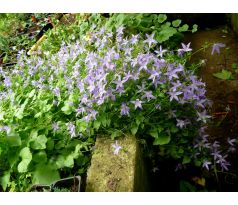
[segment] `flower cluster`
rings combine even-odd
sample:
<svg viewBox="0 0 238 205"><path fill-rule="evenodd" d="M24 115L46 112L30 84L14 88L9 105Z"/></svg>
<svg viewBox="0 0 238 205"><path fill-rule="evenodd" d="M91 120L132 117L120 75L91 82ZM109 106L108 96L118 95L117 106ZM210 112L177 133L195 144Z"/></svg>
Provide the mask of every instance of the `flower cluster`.
<svg viewBox="0 0 238 205"><path fill-rule="evenodd" d="M1 106L2 112L1 121L12 128L12 120L6 120L10 115L14 116L14 130L23 129L29 118L34 118L33 123L37 123L39 119L46 124L42 129L47 129L51 133L63 132L72 138L92 135L96 133L106 133L115 136L130 132L141 137L151 135L154 139L154 144L163 146L169 143L176 146L178 150L167 149L167 155L179 159L192 153L193 143L197 136L201 127L211 118L207 112L210 102L206 97L205 85L191 70L186 68L185 56L191 51L190 44L182 44L182 48L178 50L176 54L160 47L158 51L152 51L156 46L157 42L152 35L146 35L146 39L139 35L124 37L123 31L124 27L120 26L115 33L108 31L103 27L98 31L90 34L88 38L69 45L63 43L58 53L52 55L48 52L31 57L26 57L25 53L21 52L18 57L19 61L15 69L8 72L0 70L3 81L1 88ZM200 146L208 146L207 140L196 138L200 140L194 147L201 151L199 143L204 143ZM224 170L227 165L221 158L216 158ZM204 167L208 168L210 162L204 162ZM182 152L179 147L185 149ZM12 112L7 113L9 108ZM5 104L9 106L5 109Z"/></svg>

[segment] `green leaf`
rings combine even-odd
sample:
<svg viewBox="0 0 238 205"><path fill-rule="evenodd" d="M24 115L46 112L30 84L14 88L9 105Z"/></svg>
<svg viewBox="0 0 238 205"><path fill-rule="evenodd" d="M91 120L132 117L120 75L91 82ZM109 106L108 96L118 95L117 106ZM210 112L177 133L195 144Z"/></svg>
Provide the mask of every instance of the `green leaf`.
<svg viewBox="0 0 238 205"><path fill-rule="evenodd" d="M59 156L58 157L56 161L56 164L58 169L66 167L73 168L74 164L74 152L73 154L66 156L61 155Z"/></svg>
<svg viewBox="0 0 238 205"><path fill-rule="evenodd" d="M152 137L157 138L158 138L158 133L157 129L153 129L149 131L149 133Z"/></svg>
<svg viewBox="0 0 238 205"><path fill-rule="evenodd" d="M36 138L38 135L38 131L34 129L33 129L30 134L29 138L32 139Z"/></svg>
<svg viewBox="0 0 238 205"><path fill-rule="evenodd" d="M22 104L20 108L16 109L15 117L19 119L22 119L24 115L23 115L25 108L26 104L28 103L28 99L26 99L23 104Z"/></svg>
<svg viewBox="0 0 238 205"><path fill-rule="evenodd" d="M73 168L74 164L74 157L72 155L68 155L66 158L64 163L65 167Z"/></svg>
<svg viewBox="0 0 238 205"><path fill-rule="evenodd" d="M172 21L172 24L174 27L178 27L181 23L182 21L179 19Z"/></svg>
<svg viewBox="0 0 238 205"><path fill-rule="evenodd" d="M213 74L214 77L224 80L230 80L234 79L232 73L229 71L224 69L220 72L216 73Z"/></svg>
<svg viewBox="0 0 238 205"><path fill-rule="evenodd" d="M29 147L25 147L22 149L21 150L19 154L19 156L23 159L30 159L31 160L32 159L32 155L30 151L30 148Z"/></svg>
<svg viewBox="0 0 238 205"><path fill-rule="evenodd" d="M133 136L134 135L137 133L138 129L138 125L137 124L133 124L131 128L131 132Z"/></svg>
<svg viewBox="0 0 238 205"><path fill-rule="evenodd" d="M8 142L10 147L14 147L19 146L22 144L21 139L18 133L14 132L15 131L10 131L10 132L7 136L7 142Z"/></svg>
<svg viewBox="0 0 238 205"><path fill-rule="evenodd" d="M6 171L2 177L0 177L0 183L4 191L6 191L6 189L8 185L8 184L10 181L10 173L8 170L7 173Z"/></svg>
<svg viewBox="0 0 238 205"><path fill-rule="evenodd" d="M32 153L30 151L29 147L26 147L24 148L20 151L19 156L21 156L22 160L18 165L18 167L17 168L19 173L23 173L28 171L28 166L30 163L32 159Z"/></svg>
<svg viewBox="0 0 238 205"><path fill-rule="evenodd" d="M154 140L153 145L164 145L169 143L171 139L169 135L166 135L162 134L160 135Z"/></svg>
<svg viewBox="0 0 238 205"><path fill-rule="evenodd" d="M187 156L184 156L183 159L182 164L187 164L191 162L191 158Z"/></svg>
<svg viewBox="0 0 238 205"><path fill-rule="evenodd" d="M98 130L101 124L101 122L97 120L95 121L94 122L94 127L97 131Z"/></svg>
<svg viewBox="0 0 238 205"><path fill-rule="evenodd" d="M194 162L195 166L200 167L201 167L202 163L200 160L195 160Z"/></svg>
<svg viewBox="0 0 238 205"><path fill-rule="evenodd" d="M23 160L19 163L17 168L19 173L23 173L28 171L28 166L31 161L32 160L25 159Z"/></svg>
<svg viewBox="0 0 238 205"><path fill-rule="evenodd" d="M198 29L198 25L196 24L193 25L192 33L195 33Z"/></svg>
<svg viewBox="0 0 238 205"><path fill-rule="evenodd" d="M136 118L136 124L139 126L144 120L145 119L143 115L137 115Z"/></svg>
<svg viewBox="0 0 238 205"><path fill-rule="evenodd" d="M164 29L157 33L156 34L155 39L160 43L161 43L167 40L176 33L177 33L177 30L174 28L171 27Z"/></svg>
<svg viewBox="0 0 238 205"><path fill-rule="evenodd" d="M196 191L196 187L189 183L189 182L182 180L181 179L179 186L181 188L179 188L181 192L195 192Z"/></svg>
<svg viewBox="0 0 238 205"><path fill-rule="evenodd" d="M48 140L46 136L44 135L39 135L38 137L34 138L31 142L31 148L37 150L41 149L45 149L46 147L47 140Z"/></svg>
<svg viewBox="0 0 238 205"><path fill-rule="evenodd" d="M184 32L188 31L189 27L187 24L185 24L177 30L179 30L179 32Z"/></svg>
<svg viewBox="0 0 238 205"><path fill-rule="evenodd" d="M233 63L231 66L232 69L238 69L238 64L237 63Z"/></svg>
<svg viewBox="0 0 238 205"><path fill-rule="evenodd" d="M86 131L87 127L88 127L88 123L86 121L82 120L77 120L76 123L77 128L78 132L82 132Z"/></svg>
<svg viewBox="0 0 238 205"><path fill-rule="evenodd" d="M161 23L163 23L167 18L168 17L164 14L159 14L158 18L158 22Z"/></svg>
<svg viewBox="0 0 238 205"><path fill-rule="evenodd" d="M174 124L173 127L172 125L170 129L171 133L175 133L179 131L179 130Z"/></svg>
<svg viewBox="0 0 238 205"><path fill-rule="evenodd" d="M115 130L111 133L111 137L113 140L117 137L121 136L122 135L121 131L117 130Z"/></svg>
<svg viewBox="0 0 238 205"><path fill-rule="evenodd" d="M54 140L50 138L49 137L46 145L46 149L49 150L53 150L54 148Z"/></svg>
<svg viewBox="0 0 238 205"><path fill-rule="evenodd" d="M33 97L35 93L35 89L33 89L28 95L29 98Z"/></svg>
<svg viewBox="0 0 238 205"><path fill-rule="evenodd" d="M46 184L48 185L55 181L60 179L60 177L58 171L57 171L55 166L52 166L52 164L39 164L36 168L36 169L33 173L33 183L36 184Z"/></svg>
<svg viewBox="0 0 238 205"><path fill-rule="evenodd" d="M64 114L69 115L73 112L73 108L72 104L71 106L69 102L65 102L64 106L60 109L62 110Z"/></svg>
<svg viewBox="0 0 238 205"><path fill-rule="evenodd" d="M45 151L41 151L37 152L37 153L33 155L33 161L39 163L46 163L47 161L47 155Z"/></svg>

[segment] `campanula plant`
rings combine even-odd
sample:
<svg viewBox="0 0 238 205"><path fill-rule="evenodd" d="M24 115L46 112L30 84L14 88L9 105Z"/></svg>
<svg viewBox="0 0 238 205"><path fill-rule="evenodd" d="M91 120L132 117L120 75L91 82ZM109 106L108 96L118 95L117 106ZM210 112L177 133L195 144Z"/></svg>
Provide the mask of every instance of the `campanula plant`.
<svg viewBox="0 0 238 205"><path fill-rule="evenodd" d="M0 136L0 159L5 159L1 172L1 186L5 189L23 190L33 183L50 183L64 174L84 173L89 161L87 154L91 149L95 136L102 134L114 138L131 134L135 135L139 138L152 139L155 146L159 146L162 157L175 159L182 163L194 163L198 166L210 169L212 164L211 158L215 153L217 157L215 163L221 168L226 169L228 165L226 158L214 145L209 144L207 135L204 126L211 116L207 113L211 102L206 98L205 85L187 64L187 60L192 50L190 43L182 45L180 49L171 51L159 46L154 38L154 33L143 36L139 35L124 36L124 26L119 26L115 33L103 27L96 31L72 44L62 43L61 48L57 53L53 54L46 52L30 57L26 56L24 50L19 53L17 66L12 70L8 71L0 70L1 77L3 81L0 87L0 123L1 127ZM120 146L116 143L114 147L116 154L120 155ZM232 147L235 143L230 139L229 143Z"/></svg>

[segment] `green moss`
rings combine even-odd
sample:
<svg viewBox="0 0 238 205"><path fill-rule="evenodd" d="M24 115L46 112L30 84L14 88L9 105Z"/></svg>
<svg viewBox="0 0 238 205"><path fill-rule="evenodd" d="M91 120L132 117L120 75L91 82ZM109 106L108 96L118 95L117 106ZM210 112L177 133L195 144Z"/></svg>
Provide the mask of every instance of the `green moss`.
<svg viewBox="0 0 238 205"><path fill-rule="evenodd" d="M137 157L140 155L138 142L134 136L129 136L118 139L118 143L122 148L117 156L113 152L112 144L116 142L107 137L101 137L97 138L95 152L92 157L91 166L88 171L87 184L86 191L101 192L111 192L109 191L118 192L129 192L138 190L139 184L137 180L141 181L141 170L140 173L136 173L143 167L141 157Z"/></svg>

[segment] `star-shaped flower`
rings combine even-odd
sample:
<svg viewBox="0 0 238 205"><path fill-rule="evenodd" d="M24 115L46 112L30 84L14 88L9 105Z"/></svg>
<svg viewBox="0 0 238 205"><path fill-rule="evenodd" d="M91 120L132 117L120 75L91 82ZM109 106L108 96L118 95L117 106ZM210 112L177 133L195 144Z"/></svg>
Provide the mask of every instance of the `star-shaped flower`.
<svg viewBox="0 0 238 205"><path fill-rule="evenodd" d="M226 47L225 46L225 44L221 43L215 43L214 45L213 43L211 55L213 55L215 51L219 54L220 54L220 48Z"/></svg>
<svg viewBox="0 0 238 205"><path fill-rule="evenodd" d="M148 44L150 48L152 43L157 43L157 42L154 38L154 33L150 35L146 34L147 39L143 42L148 43Z"/></svg>
<svg viewBox="0 0 238 205"><path fill-rule="evenodd" d="M162 49L162 46L160 44L160 48L158 52L156 49L155 53L158 53L156 54L162 58L164 53L167 52L167 49Z"/></svg>
<svg viewBox="0 0 238 205"><path fill-rule="evenodd" d="M143 101L141 101L138 99L135 100L137 101L131 101L131 103L132 103L135 105L135 109L139 108L142 109L142 105Z"/></svg>
<svg viewBox="0 0 238 205"><path fill-rule="evenodd" d="M122 149L122 146L118 145L117 139L115 144L112 144L112 146L114 149L114 154L117 155L119 154L120 149Z"/></svg>

